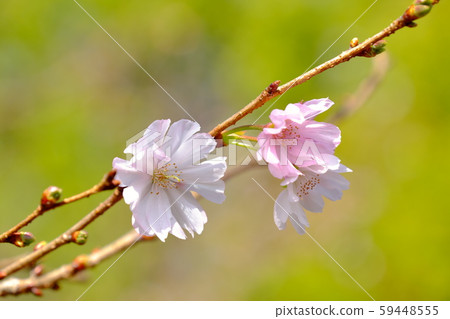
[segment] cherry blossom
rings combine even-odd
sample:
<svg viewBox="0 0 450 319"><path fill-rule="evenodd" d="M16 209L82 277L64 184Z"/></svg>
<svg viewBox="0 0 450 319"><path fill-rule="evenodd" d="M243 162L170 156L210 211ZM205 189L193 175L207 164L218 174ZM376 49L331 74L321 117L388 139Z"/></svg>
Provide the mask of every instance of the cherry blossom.
<svg viewBox="0 0 450 319"><path fill-rule="evenodd" d="M283 179L283 185L289 184L296 180L301 173L299 168L307 167L314 172L321 174L326 172L331 167L335 167L338 163L338 159L333 155L336 147L340 144L341 138L340 130L334 125L328 123L318 122L314 120L315 116L329 109L334 103L327 98L308 101L303 103L288 104L285 110L276 109L271 112L270 117L272 124L264 128L258 137L258 141L260 148L258 152L259 159L263 158L268 163L268 167L272 175L279 179Z"/></svg>
<svg viewBox="0 0 450 319"><path fill-rule="evenodd" d="M146 130L143 137L136 142L129 145L124 152L133 155L129 161L119 158L113 159L113 166L117 173L116 177L121 183L125 202L129 205L132 212L132 223L135 229L139 234L148 236L157 235L163 242L170 233L179 238L186 239L185 229L194 237L194 232L200 234L203 230L204 224L208 221L204 210L193 196L191 190L196 192L212 202L221 203L225 200L223 176L227 167L224 156L206 160L206 156L216 148L216 141L207 133L197 133L200 129L199 123L187 120L181 120L170 125L170 120L156 120Z"/></svg>

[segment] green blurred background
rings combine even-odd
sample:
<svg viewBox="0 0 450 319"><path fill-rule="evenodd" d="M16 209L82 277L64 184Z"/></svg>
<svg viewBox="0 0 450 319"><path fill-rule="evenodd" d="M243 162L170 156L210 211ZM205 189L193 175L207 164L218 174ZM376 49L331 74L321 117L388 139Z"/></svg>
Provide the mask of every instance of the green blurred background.
<svg viewBox="0 0 450 319"><path fill-rule="evenodd" d="M387 40L390 68L382 84L359 112L339 123L344 139L336 154L355 172L346 176L352 184L340 202L327 202L324 214L308 214L311 225L309 232L376 300L450 300L449 212L448 203L450 117L448 87L450 36L446 22L450 4L444 0L414 29L404 29ZM66 196L80 192L97 182L111 167L112 158L122 155L126 140L157 119L168 118L175 120L187 117L171 99L72 1L20 1L2 1L0 15L0 224L3 231L18 222L36 207L43 189L50 185L62 186ZM305 71L373 1L369 0L275 1L229 1L81 0L82 4L152 76L181 103L206 131L242 107L274 80L288 81ZM286 231L278 231L273 222L273 201L253 183L252 176L276 197L280 191L279 183L263 168L244 173L227 183L227 200L222 206L203 201L209 220L202 235L185 241L170 237L166 243L152 242L141 244L129 251L82 297L86 300L369 300L368 296L307 236L299 236L290 225ZM272 108L284 108L287 103L329 96L336 104L334 112L370 72L371 59L357 58L323 74L285 94ZM91 237L85 246L67 245L43 259L48 271L106 243L131 229L129 208L122 202L87 228ZM361 40L378 32L401 14L412 0L391 1L379 0L317 63L328 60L347 48L351 38L358 36ZM50 240L64 231L106 197L106 192L47 214L25 229L34 233L38 240ZM44 291L44 300L75 300L114 260L109 260L73 281L64 281L60 291ZM4 258L31 251L31 247L20 249L10 245L0 245L0 257ZM32 294L3 300L37 300ZM240 123L249 123L261 114L259 110ZM28 276L27 270L17 275ZM266 115L259 122L268 122Z"/></svg>

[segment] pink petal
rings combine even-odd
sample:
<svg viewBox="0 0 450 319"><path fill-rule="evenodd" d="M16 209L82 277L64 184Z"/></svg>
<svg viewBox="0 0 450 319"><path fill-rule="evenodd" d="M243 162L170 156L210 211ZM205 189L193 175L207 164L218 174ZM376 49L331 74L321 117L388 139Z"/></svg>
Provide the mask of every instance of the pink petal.
<svg viewBox="0 0 450 319"><path fill-rule="evenodd" d="M317 115L324 112L330 108L334 103L334 102L327 98L323 98L321 99L315 99L302 103L297 103L295 104L306 119L312 119Z"/></svg>

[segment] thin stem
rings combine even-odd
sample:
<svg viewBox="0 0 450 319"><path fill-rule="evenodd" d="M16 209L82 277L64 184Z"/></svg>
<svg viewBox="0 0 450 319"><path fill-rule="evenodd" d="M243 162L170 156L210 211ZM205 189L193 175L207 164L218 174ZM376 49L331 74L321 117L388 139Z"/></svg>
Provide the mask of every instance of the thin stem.
<svg viewBox="0 0 450 319"><path fill-rule="evenodd" d="M72 242L72 234L76 231L83 229L115 204L122 199L122 189L116 188L114 193L87 215L65 232L55 239L38 250L31 253L0 270L0 279L10 275L27 266L28 265L33 263L49 253L66 244Z"/></svg>
<svg viewBox="0 0 450 319"><path fill-rule="evenodd" d="M262 131L265 127L265 125L243 125L245 126L240 126L226 131L222 132L222 136L235 133L238 132L242 132L250 130L257 130Z"/></svg>
<svg viewBox="0 0 450 319"><path fill-rule="evenodd" d="M228 141L231 140L247 140L257 142L257 137L244 135L231 135L230 137L229 135Z"/></svg>
<svg viewBox="0 0 450 319"><path fill-rule="evenodd" d="M255 110L262 106L267 102L275 97L283 94L290 89L303 83L315 76L342 63L346 62L355 57L360 56L369 50L373 44L387 37L406 26L411 26L414 19L406 14L408 9L401 17L393 21L388 27L356 46L343 52L334 58L318 66L279 87L280 80L271 84L251 102L238 112L233 115L210 131L209 134L215 138L220 138L223 131L229 127L235 124L241 119L251 113Z"/></svg>
<svg viewBox="0 0 450 319"><path fill-rule="evenodd" d="M89 189L81 193L65 199L61 201L51 205L43 206L42 204L37 207L34 211L23 220L13 227L0 235L0 243L4 242L8 242L8 239L11 235L29 224L38 217L42 215L46 212L54 209L61 206L72 203L81 199L86 198L102 191L116 188L120 183L114 179L116 173L113 169L105 175L101 182Z"/></svg>
<svg viewBox="0 0 450 319"><path fill-rule="evenodd" d="M106 259L126 249L134 243L154 239L154 237L141 237L133 230L132 230L104 247L95 251L91 254L78 256L72 263L64 265L44 275L38 277L34 276L24 279L12 278L1 283L0 286L0 296L9 295L9 294L16 295L30 292L36 294L36 289L57 289L59 281L70 278L82 270L94 267Z"/></svg>
<svg viewBox="0 0 450 319"><path fill-rule="evenodd" d="M40 289L57 289L59 281L71 278L81 271L95 266L106 259L126 249L135 243L154 239L155 237L140 236L136 231L132 230L104 247L88 255L82 255L75 258L74 262L62 266L44 275L38 277L33 276L23 279L13 278L7 279L0 283L0 296L11 295L17 295L25 293L38 293ZM252 168L260 167L256 161L252 161L247 165L238 167L228 170L223 180L228 180ZM195 198L199 200L200 196L196 193L194 193Z"/></svg>

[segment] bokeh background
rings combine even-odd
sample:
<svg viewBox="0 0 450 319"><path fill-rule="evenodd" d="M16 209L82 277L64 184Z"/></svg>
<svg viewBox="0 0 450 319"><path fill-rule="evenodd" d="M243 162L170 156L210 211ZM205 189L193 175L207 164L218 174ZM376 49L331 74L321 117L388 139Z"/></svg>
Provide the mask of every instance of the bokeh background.
<svg viewBox="0 0 450 319"><path fill-rule="evenodd" d="M327 202L324 214L308 214L311 225L309 232L376 300L450 300L449 175L450 119L448 86L450 38L447 24L449 4L444 0L414 29L404 29L388 39L389 71L375 93L357 113L339 122L344 139L336 154L355 172L347 175L352 185L340 202ZM36 207L43 189L50 185L62 186L66 196L80 192L97 182L111 167L112 158L122 155L126 140L158 118L177 120L188 116L72 1L20 1L2 1L0 16L0 225L3 231L19 221ZM373 1L369 0L262 1L80 0L82 4L152 76L184 106L206 131L242 107L274 80L285 82L304 72ZM141 244L130 250L83 296L83 300L369 300L367 295L308 237L296 234L292 227L280 232L273 223L273 202L250 178L256 178L275 198L281 190L279 184L264 168L245 172L227 183L227 200L222 206L203 201L209 220L202 235L185 241L170 237L166 243L152 242ZM284 108L287 103L329 96L335 102L334 113L370 73L371 59L357 58L317 77L284 95L272 108ZM91 237L85 246L67 245L43 259L48 271L77 256L105 244L131 229L129 208L122 202L87 228ZM350 39L356 36L363 39L376 33L400 15L412 0L391 1L379 0L316 64L333 57L348 47ZM106 192L47 214L25 229L34 233L38 240L50 240L64 231L106 197ZM45 291L42 300L75 300L113 262L112 258L73 281L63 281L59 291ZM20 249L10 245L0 245L0 259L31 251L32 247ZM33 295L5 298L5 300L37 300ZM240 123L249 123L261 114L260 110ZM26 270L16 276L28 276ZM265 115L259 122L268 122Z"/></svg>

